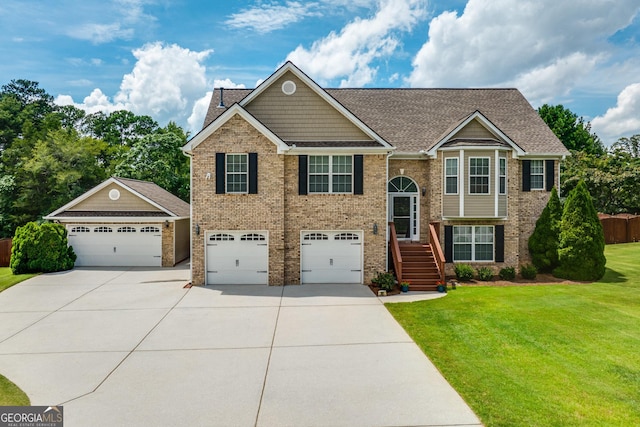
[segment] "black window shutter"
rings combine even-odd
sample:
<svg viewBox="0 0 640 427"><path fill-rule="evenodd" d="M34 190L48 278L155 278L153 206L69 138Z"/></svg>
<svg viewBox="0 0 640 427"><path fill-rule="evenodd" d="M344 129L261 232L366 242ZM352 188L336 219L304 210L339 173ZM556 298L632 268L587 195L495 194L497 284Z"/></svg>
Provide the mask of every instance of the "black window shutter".
<svg viewBox="0 0 640 427"><path fill-rule="evenodd" d="M248 179L248 190L249 194L258 194L258 153L248 153L248 170L249 174Z"/></svg>
<svg viewBox="0 0 640 427"><path fill-rule="evenodd" d="M444 244L445 246L444 250L445 254L445 263L449 263L453 262L453 226L447 225L449 226L444 226L445 242Z"/></svg>
<svg viewBox="0 0 640 427"><path fill-rule="evenodd" d="M304 155L298 155L299 165L299 195L306 195L308 192L308 186L307 182L308 178L308 169L307 164L308 160L308 156Z"/></svg>
<svg viewBox="0 0 640 427"><path fill-rule="evenodd" d="M522 191L526 192L531 191L531 161L529 160L523 160L522 163Z"/></svg>
<svg viewBox="0 0 640 427"><path fill-rule="evenodd" d="M495 262L504 262L504 225L496 225L494 229L495 235Z"/></svg>
<svg viewBox="0 0 640 427"><path fill-rule="evenodd" d="M216 153L216 177L215 175L216 181L216 194L225 194L225 176L226 172L225 163L225 153Z"/></svg>
<svg viewBox="0 0 640 427"><path fill-rule="evenodd" d="M357 195L363 195L363 155L354 155L354 162L353 193Z"/></svg>
<svg viewBox="0 0 640 427"><path fill-rule="evenodd" d="M546 191L551 191L554 185L554 160L546 160L545 163L545 187Z"/></svg>

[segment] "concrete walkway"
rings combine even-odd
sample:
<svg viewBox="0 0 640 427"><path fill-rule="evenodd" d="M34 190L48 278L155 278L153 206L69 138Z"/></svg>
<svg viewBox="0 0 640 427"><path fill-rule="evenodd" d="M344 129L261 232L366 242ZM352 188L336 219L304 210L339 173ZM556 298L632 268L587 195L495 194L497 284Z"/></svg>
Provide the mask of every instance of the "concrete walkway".
<svg viewBox="0 0 640 427"><path fill-rule="evenodd" d="M478 419L366 286L318 285L278 287L254 286L225 286L185 289L189 271L184 268L148 270L78 269L69 272L39 276L0 293L0 372L19 385L28 394L33 405L64 405L65 426L176 426L448 426L481 425Z"/></svg>

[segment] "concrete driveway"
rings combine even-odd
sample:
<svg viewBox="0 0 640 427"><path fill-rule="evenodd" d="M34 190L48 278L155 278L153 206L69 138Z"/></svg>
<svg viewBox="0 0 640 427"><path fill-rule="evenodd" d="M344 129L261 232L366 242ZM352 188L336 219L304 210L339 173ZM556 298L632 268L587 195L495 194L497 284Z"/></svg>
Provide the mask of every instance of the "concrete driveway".
<svg viewBox="0 0 640 427"><path fill-rule="evenodd" d="M38 276L0 293L0 372L19 385L28 394L33 405L64 405L65 426L143 426L147 425L232 426L390 426L481 425L478 419L366 286L318 285L277 287L255 286L225 286L184 289L190 273L185 266L172 269L77 269L68 272Z"/></svg>

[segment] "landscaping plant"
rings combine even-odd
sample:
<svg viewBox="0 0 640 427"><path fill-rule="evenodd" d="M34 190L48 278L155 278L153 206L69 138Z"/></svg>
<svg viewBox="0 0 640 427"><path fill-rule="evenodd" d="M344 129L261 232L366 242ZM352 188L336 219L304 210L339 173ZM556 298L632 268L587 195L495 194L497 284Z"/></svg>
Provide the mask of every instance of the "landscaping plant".
<svg viewBox="0 0 640 427"><path fill-rule="evenodd" d="M530 264L526 264L526 265L521 266L520 271L521 276L525 279L532 280L536 278L537 272L538 272L536 267L535 266Z"/></svg>
<svg viewBox="0 0 640 427"><path fill-rule="evenodd" d="M604 253L605 243L603 230L585 182L580 181L576 187L570 192L564 205L560 229L558 256L559 266L552 271L555 276L572 280L589 281L594 281L599 279L604 275L606 260Z"/></svg>
<svg viewBox="0 0 640 427"><path fill-rule="evenodd" d="M395 280L393 274L387 272L379 273L372 279L372 283L378 286L382 290L388 291L392 290L395 284Z"/></svg>
<svg viewBox="0 0 640 427"><path fill-rule="evenodd" d="M551 272L559 265L558 256L558 252L560 225L562 217L562 206L555 187L553 187L549 200L537 221L533 232L528 241L528 247L533 263L540 272Z"/></svg>
<svg viewBox="0 0 640 427"><path fill-rule="evenodd" d="M480 281L490 281L493 277L493 270L490 268L485 266L477 269L477 275Z"/></svg>
<svg viewBox="0 0 640 427"><path fill-rule="evenodd" d="M457 279L461 281L469 281L473 279L474 275L474 271L472 267L470 265L466 264L455 264L454 270L456 275Z"/></svg>
<svg viewBox="0 0 640 427"><path fill-rule="evenodd" d="M46 223L40 225L34 222L30 222L16 230L11 253L10 266L13 274L18 274L42 272L52 272L68 270L74 267L76 256L72 248L68 246L67 233L65 227L60 224Z"/></svg>
<svg viewBox="0 0 640 427"><path fill-rule="evenodd" d="M505 267L501 269L499 273L499 277L503 280L514 280L516 276L516 271L514 267Z"/></svg>

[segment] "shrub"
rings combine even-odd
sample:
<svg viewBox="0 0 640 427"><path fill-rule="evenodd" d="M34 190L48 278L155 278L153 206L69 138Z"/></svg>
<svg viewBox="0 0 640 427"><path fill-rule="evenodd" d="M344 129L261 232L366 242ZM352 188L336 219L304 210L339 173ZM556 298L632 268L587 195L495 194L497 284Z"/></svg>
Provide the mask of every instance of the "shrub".
<svg viewBox="0 0 640 427"><path fill-rule="evenodd" d="M526 265L521 266L520 271L521 276L525 279L527 279L532 280L536 278L537 273L537 269L534 265L530 264L526 264Z"/></svg>
<svg viewBox="0 0 640 427"><path fill-rule="evenodd" d="M484 281L488 281L492 279L494 274L492 269L488 267L484 266L477 269L477 275L479 279L480 280Z"/></svg>
<svg viewBox="0 0 640 427"><path fill-rule="evenodd" d="M558 254L560 224L562 216L562 208L555 186L552 191L548 202L537 221L533 232L528 241L528 246L532 259L532 263L542 272L551 272L559 265Z"/></svg>
<svg viewBox="0 0 640 427"><path fill-rule="evenodd" d="M469 281L473 279L474 275L474 271L472 267L470 265L466 264L455 264L454 268L457 279L461 281Z"/></svg>
<svg viewBox="0 0 640 427"><path fill-rule="evenodd" d="M574 280L593 281L600 279L604 275L606 260L604 253L605 242L604 234L590 195L584 181L580 181L576 187L570 192L565 203L562 216L558 251L559 265L552 273L558 277Z"/></svg>
<svg viewBox="0 0 640 427"><path fill-rule="evenodd" d="M378 286L380 289L389 291L393 289L395 282L394 275L388 272L379 273L372 279L372 283Z"/></svg>
<svg viewBox="0 0 640 427"><path fill-rule="evenodd" d="M503 280L514 280L516 276L516 269L513 267L505 267L501 269L499 273L499 277Z"/></svg>
<svg viewBox="0 0 640 427"><path fill-rule="evenodd" d="M10 264L13 274L17 274L41 272L51 272L67 270L73 268L76 256L72 248L68 246L67 233L65 228L61 224L45 223L39 226L36 222L31 222L17 229L13 242Z"/></svg>

